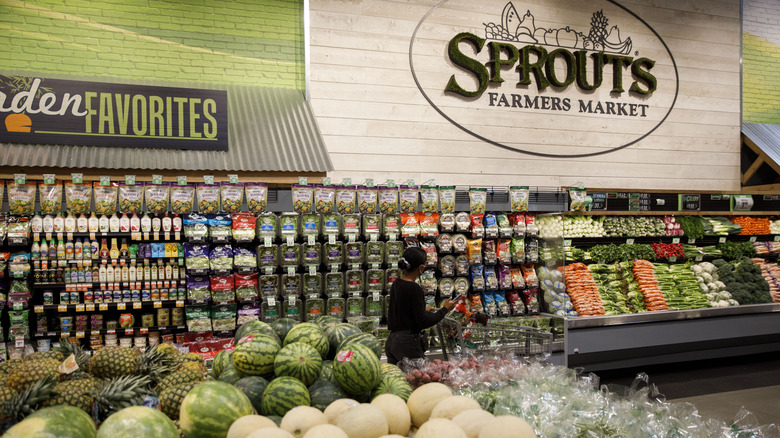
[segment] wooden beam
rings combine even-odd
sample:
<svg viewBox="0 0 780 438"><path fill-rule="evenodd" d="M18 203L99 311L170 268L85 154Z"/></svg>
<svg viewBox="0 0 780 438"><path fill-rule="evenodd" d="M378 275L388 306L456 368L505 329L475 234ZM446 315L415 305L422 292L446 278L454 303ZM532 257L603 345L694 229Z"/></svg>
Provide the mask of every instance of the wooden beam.
<svg viewBox="0 0 780 438"><path fill-rule="evenodd" d="M750 179L756 172L765 161L763 157L759 156L751 165L747 170L747 171L742 174L741 181L742 186L745 186Z"/></svg>
<svg viewBox="0 0 780 438"><path fill-rule="evenodd" d="M759 157L763 158L766 163L771 167L780 175L780 163L777 163L773 160L757 145L749 138L743 135L744 144L748 145L753 151L759 155Z"/></svg>
<svg viewBox="0 0 780 438"><path fill-rule="evenodd" d="M777 194L780 190L780 184L764 184L766 185L747 186L742 188L745 190L749 190L756 194Z"/></svg>

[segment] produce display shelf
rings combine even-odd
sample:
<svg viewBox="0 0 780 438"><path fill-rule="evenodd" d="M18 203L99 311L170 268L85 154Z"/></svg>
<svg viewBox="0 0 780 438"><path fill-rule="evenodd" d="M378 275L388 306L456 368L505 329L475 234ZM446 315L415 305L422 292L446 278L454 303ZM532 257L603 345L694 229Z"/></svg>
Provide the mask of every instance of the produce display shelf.
<svg viewBox="0 0 780 438"><path fill-rule="evenodd" d="M36 332L33 336L38 338L55 337L74 337L79 338L84 337L87 335L94 336L110 334L115 334L129 336L137 334L144 335L150 332L173 331L183 331L187 329L187 326L183 325L179 326L166 326L146 327L142 328L138 327L113 329L90 330L78 331L56 331Z"/></svg>
<svg viewBox="0 0 780 438"><path fill-rule="evenodd" d="M630 211L608 210L594 210L592 211L573 211L565 212L564 215L577 216L602 216L606 215L623 216L766 216L776 214L776 212L766 211L689 211L685 210L681 211L674 210L664 211Z"/></svg>
<svg viewBox="0 0 780 438"><path fill-rule="evenodd" d="M649 312L640 314L573 318L566 318L564 340L567 366L582 368L588 371L640 367L649 365L697 360L713 360L733 356L780 351L780 303L772 303L719 308Z"/></svg>

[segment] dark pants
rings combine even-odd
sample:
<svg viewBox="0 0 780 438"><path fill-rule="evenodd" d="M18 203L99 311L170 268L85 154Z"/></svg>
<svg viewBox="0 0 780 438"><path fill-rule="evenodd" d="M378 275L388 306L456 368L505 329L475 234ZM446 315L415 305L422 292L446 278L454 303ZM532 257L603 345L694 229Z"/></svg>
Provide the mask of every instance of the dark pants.
<svg viewBox="0 0 780 438"><path fill-rule="evenodd" d="M404 330L404 332L391 332L388 337L385 348L388 363L392 364L396 364L405 358L413 359L424 358L424 351L421 344L421 335L416 335Z"/></svg>

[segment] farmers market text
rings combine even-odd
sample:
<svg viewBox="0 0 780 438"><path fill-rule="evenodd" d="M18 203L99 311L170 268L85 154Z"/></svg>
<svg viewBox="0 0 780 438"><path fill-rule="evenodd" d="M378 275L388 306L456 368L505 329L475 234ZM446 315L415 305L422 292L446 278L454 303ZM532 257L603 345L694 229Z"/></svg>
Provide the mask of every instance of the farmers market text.
<svg viewBox="0 0 780 438"><path fill-rule="evenodd" d="M551 96L536 96L488 92L489 101L488 105L492 107L500 107L557 111L572 111L572 103L570 98L562 98ZM639 117L647 117L647 110L650 105L620 102L585 100L579 99L575 108L581 113Z"/></svg>
<svg viewBox="0 0 780 438"><path fill-rule="evenodd" d="M490 41L468 32L464 32L457 35L449 41L447 47L448 57L453 63L473 76L477 84L476 89L465 89L452 74L444 90L465 97L480 97L488 88L489 84L501 84L505 80L501 75L508 69L514 68L518 75L517 88L524 87L535 83L538 90L543 90L550 86L563 88L575 83L578 88L585 91L597 90L604 81L604 69L611 69L612 83L611 93L625 93L627 84L629 92L645 96L651 95L657 89L657 78L650 72L656 62L647 58L639 58L603 52L588 52L584 50L573 52L560 48L550 51L539 45L528 45L521 47L505 42ZM487 62L465 55L460 47L461 43L472 45L478 55L487 46L488 58ZM624 78L625 69L630 69L630 78ZM629 86L626 79L631 81Z"/></svg>

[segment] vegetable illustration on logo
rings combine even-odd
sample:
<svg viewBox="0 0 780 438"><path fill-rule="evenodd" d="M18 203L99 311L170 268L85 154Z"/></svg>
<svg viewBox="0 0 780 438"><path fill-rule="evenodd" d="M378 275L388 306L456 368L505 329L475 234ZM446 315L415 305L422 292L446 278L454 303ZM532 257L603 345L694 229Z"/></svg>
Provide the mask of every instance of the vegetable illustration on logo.
<svg viewBox="0 0 780 438"><path fill-rule="evenodd" d="M32 122L29 116L22 114L9 114L5 119L5 125L8 132L18 132L27 133L31 132L31 128Z"/></svg>
<svg viewBox="0 0 780 438"><path fill-rule="evenodd" d="M21 100L24 99L40 98L41 94L50 90L44 87L33 87L33 82L31 78L20 76L7 76L5 81L0 80L0 88L8 88L12 93L16 93L19 97L11 102L11 108L15 105L22 106ZM12 132L27 133L31 132L32 122L31 118L23 112L15 112L5 117L5 125L7 132ZM2 100L0 100L0 106L2 106Z"/></svg>
<svg viewBox="0 0 780 438"><path fill-rule="evenodd" d="M489 23L485 24L485 37L488 39L537 44L542 44L570 48L574 48L625 54L630 54L632 47L631 37L622 40L618 26L613 26L607 30L608 18L603 14L603 10L594 12L590 22L591 28L587 34L575 30L568 26L564 28L550 29L535 26L535 20L529 9L522 18L511 1L505 5L501 18L501 24Z"/></svg>

